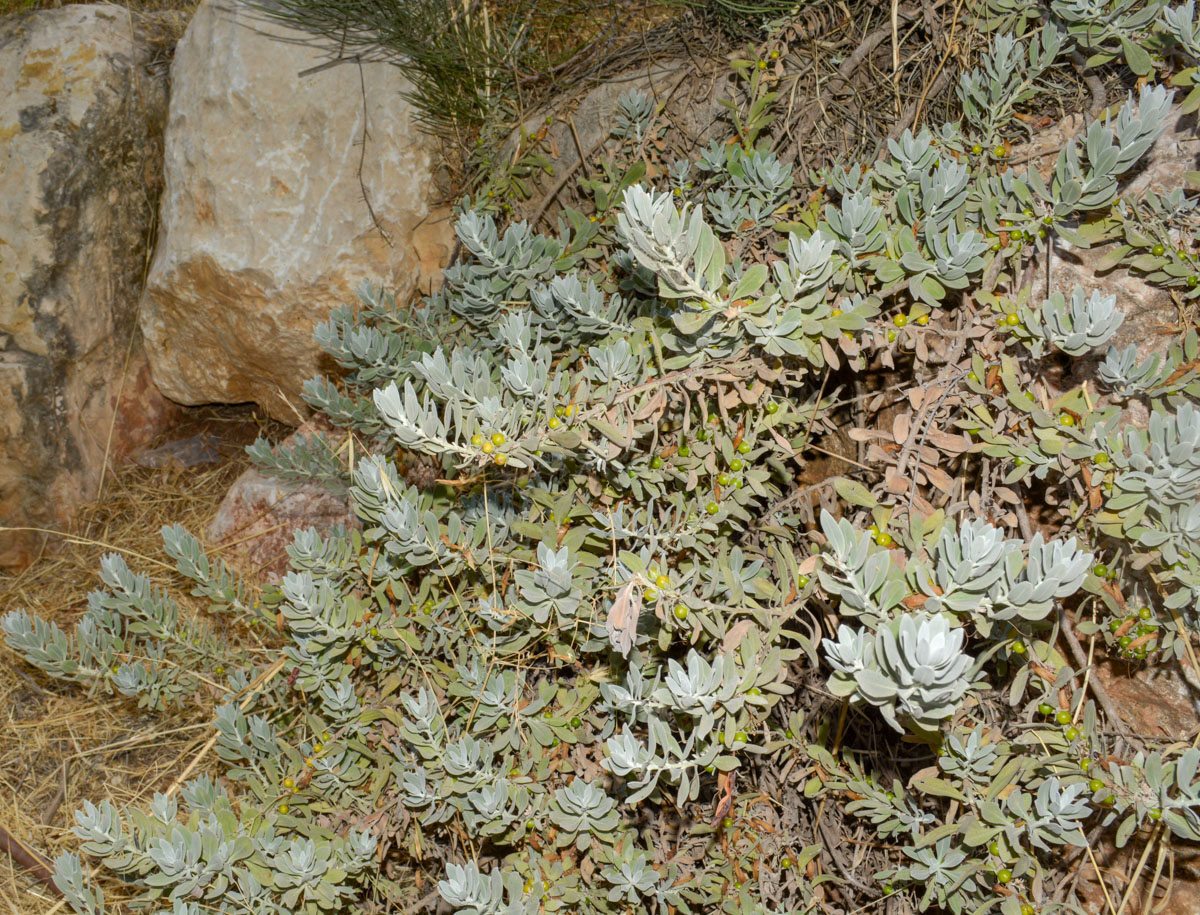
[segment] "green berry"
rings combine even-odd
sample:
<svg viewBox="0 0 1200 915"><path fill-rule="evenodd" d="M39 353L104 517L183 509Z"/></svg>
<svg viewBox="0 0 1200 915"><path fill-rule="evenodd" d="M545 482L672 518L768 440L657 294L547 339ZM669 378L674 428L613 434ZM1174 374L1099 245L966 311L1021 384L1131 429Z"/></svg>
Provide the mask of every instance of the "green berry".
<svg viewBox="0 0 1200 915"><path fill-rule="evenodd" d="M681 444L678 448L677 452L680 457L687 457L691 455L690 447L686 444Z"/></svg>
<svg viewBox="0 0 1200 915"><path fill-rule="evenodd" d="M1109 462L1109 457L1107 453L1103 452L1098 452L1093 458L1094 463L1101 464L1105 464Z"/></svg>
<svg viewBox="0 0 1200 915"><path fill-rule="evenodd" d="M801 574L797 578L796 583L799 589L803 589L807 587L809 583L809 576Z"/></svg>
<svg viewBox="0 0 1200 915"><path fill-rule="evenodd" d="M1020 911L1020 915L1036 915L1036 911L1032 905L1028 904L1022 904Z"/></svg>
<svg viewBox="0 0 1200 915"><path fill-rule="evenodd" d="M670 578L665 574L658 574L655 579L655 583L659 589L666 589L670 584Z"/></svg>
<svg viewBox="0 0 1200 915"><path fill-rule="evenodd" d="M379 632L378 628L372 627L369 631L369 635L373 638L379 638Z"/></svg>
<svg viewBox="0 0 1200 915"><path fill-rule="evenodd" d="M790 729L786 729L784 733L785 738L790 739L794 739L795 736L793 731Z"/></svg>
<svg viewBox="0 0 1200 915"><path fill-rule="evenodd" d="M1007 884L1011 882L1013 878L1012 870L1006 868L999 871L996 876L997 881L1002 884Z"/></svg>
<svg viewBox="0 0 1200 915"><path fill-rule="evenodd" d="M712 435L709 431L703 428L697 429L696 438L700 441L706 441Z"/></svg>
<svg viewBox="0 0 1200 915"><path fill-rule="evenodd" d="M876 543L882 547L889 547L894 543L894 538L888 532L880 532L875 539Z"/></svg>
<svg viewBox="0 0 1200 915"><path fill-rule="evenodd" d="M1138 614L1139 618L1144 621L1152 619L1153 611L1148 607L1144 607L1138 610Z"/></svg>
<svg viewBox="0 0 1200 915"><path fill-rule="evenodd" d="M1155 256L1160 256L1164 255L1166 250L1164 244L1159 243L1152 246L1151 253Z"/></svg>
<svg viewBox="0 0 1200 915"><path fill-rule="evenodd" d="M719 512L720 508L717 502L711 501L706 504L705 509L708 514L714 515Z"/></svg>
<svg viewBox="0 0 1200 915"><path fill-rule="evenodd" d="M1126 635L1121 637L1118 641L1120 648L1125 649L1129 648L1133 641L1133 637Z"/></svg>
<svg viewBox="0 0 1200 915"><path fill-rule="evenodd" d="M718 475L717 480L718 484L722 486L730 486L733 478L727 473L722 473Z"/></svg>
<svg viewBox="0 0 1200 915"><path fill-rule="evenodd" d="M663 459L659 456L655 455L650 461L650 467L655 470L660 469L663 465Z"/></svg>
<svg viewBox="0 0 1200 915"><path fill-rule="evenodd" d="M1015 241L1020 241L1024 239L1024 234L1022 230L1018 229L1013 229L1010 233L1010 237Z"/></svg>
<svg viewBox="0 0 1200 915"><path fill-rule="evenodd" d="M1024 642L1020 640L1016 640L1011 644L1011 649L1014 654L1023 655L1027 652L1027 647Z"/></svg>
<svg viewBox="0 0 1200 915"><path fill-rule="evenodd" d="M967 376L970 381L977 382L980 380L976 372L970 371Z"/></svg>
<svg viewBox="0 0 1200 915"><path fill-rule="evenodd" d="M1015 313L1009 313L1005 318L1006 325L1015 327L1021 323L1020 317Z"/></svg>
<svg viewBox="0 0 1200 915"><path fill-rule="evenodd" d="M982 146L979 144L973 144L970 151L972 155L980 155L983 150Z"/></svg>
<svg viewBox="0 0 1200 915"><path fill-rule="evenodd" d="M1060 425L1068 427L1075 425L1076 421L1074 417L1070 414L1063 414L1059 420Z"/></svg>
<svg viewBox="0 0 1200 915"><path fill-rule="evenodd" d="M779 405L773 401L769 401L764 407L766 414L772 415L776 413L779 409Z"/></svg>
<svg viewBox="0 0 1200 915"><path fill-rule="evenodd" d="M922 314L915 319L915 321L918 325L923 326L928 325L930 321L930 316L927 314Z"/></svg>
<svg viewBox="0 0 1200 915"><path fill-rule="evenodd" d="M1186 278L1186 285L1190 288L1194 288L1200 283L1200 279L1194 273Z"/></svg>
<svg viewBox="0 0 1200 915"><path fill-rule="evenodd" d="M283 783L284 787L290 790L294 787L294 780L289 777L284 779Z"/></svg>
<svg viewBox="0 0 1200 915"><path fill-rule="evenodd" d="M742 441L737 447L738 453L744 455L749 453L752 449L750 443L746 441Z"/></svg>
<svg viewBox="0 0 1200 915"><path fill-rule="evenodd" d="M570 718L570 727L573 729L579 729L582 725L582 721L578 716Z"/></svg>
<svg viewBox="0 0 1200 915"><path fill-rule="evenodd" d="M1094 567L1093 571L1096 576L1100 578L1108 577L1109 569L1105 564L1098 564Z"/></svg>
<svg viewBox="0 0 1200 915"><path fill-rule="evenodd" d="M480 447L483 443L484 440L482 434L477 433L472 435L470 440L472 445L476 447Z"/></svg>
<svg viewBox="0 0 1200 915"><path fill-rule="evenodd" d="M997 145L992 149L993 155L997 158L1003 158L1007 155L1007 151L1005 145Z"/></svg>
<svg viewBox="0 0 1200 915"><path fill-rule="evenodd" d="M991 855L999 857L1000 853L1000 848L999 843L992 841L988 846L988 850Z"/></svg>
<svg viewBox="0 0 1200 915"><path fill-rule="evenodd" d="M744 462L739 458L735 458L730 461L730 470L734 472L740 472L744 467Z"/></svg>
<svg viewBox="0 0 1200 915"><path fill-rule="evenodd" d="M1048 717L1054 714L1055 710L1053 706L1044 702L1039 704L1038 709L1039 714L1045 717Z"/></svg>
<svg viewBox="0 0 1200 915"><path fill-rule="evenodd" d="M1074 727L1071 727L1066 730L1064 735L1069 742L1073 742L1078 738L1080 733L1078 729Z"/></svg>
<svg viewBox="0 0 1200 915"><path fill-rule="evenodd" d="M278 812L282 815L286 815L289 810L289 805L285 803L281 803L278 807Z"/></svg>
<svg viewBox="0 0 1200 915"><path fill-rule="evenodd" d="M221 675L224 673L225 669L223 665L217 665L215 668L215 675Z"/></svg>
<svg viewBox="0 0 1200 915"><path fill-rule="evenodd" d="M898 314L893 317L893 322L896 327L901 328L905 327L908 322L908 317L903 314Z"/></svg>
<svg viewBox="0 0 1200 915"><path fill-rule="evenodd" d="M1109 631L1115 634L1120 628L1123 623L1119 620L1115 619L1109 622Z"/></svg>
<svg viewBox="0 0 1200 915"><path fill-rule="evenodd" d="M786 856L781 859L780 864L781 868L788 869L792 867L792 860Z"/></svg>
<svg viewBox="0 0 1200 915"><path fill-rule="evenodd" d="M747 743L748 741L748 734L744 731L737 731L734 736L734 740L738 742Z"/></svg>
<svg viewBox="0 0 1200 915"><path fill-rule="evenodd" d="M1055 719L1057 723L1064 726L1070 724L1072 719L1072 715L1070 711L1065 709L1061 709L1055 714Z"/></svg>
<svg viewBox="0 0 1200 915"><path fill-rule="evenodd" d="M1089 779L1088 790L1094 794L1100 791L1104 786L1104 782L1098 778Z"/></svg>
<svg viewBox="0 0 1200 915"><path fill-rule="evenodd" d="M557 416L553 416L549 418L547 425L552 430L556 430L561 427L561 420Z"/></svg>
<svg viewBox="0 0 1200 915"><path fill-rule="evenodd" d="M889 342L893 342L896 338L896 334L894 330L888 330L886 337Z"/></svg>
<svg viewBox="0 0 1200 915"><path fill-rule="evenodd" d="M1160 820L1162 816L1162 810L1157 808L1149 811L1148 814L1149 818L1156 821Z"/></svg>
<svg viewBox="0 0 1200 915"><path fill-rule="evenodd" d="M504 444L506 440L506 436L500 432L496 432L491 437L491 441L496 447Z"/></svg>
<svg viewBox="0 0 1200 915"><path fill-rule="evenodd" d="M682 621L687 618L689 611L688 607L682 604L678 604L674 609L674 615L678 620Z"/></svg>

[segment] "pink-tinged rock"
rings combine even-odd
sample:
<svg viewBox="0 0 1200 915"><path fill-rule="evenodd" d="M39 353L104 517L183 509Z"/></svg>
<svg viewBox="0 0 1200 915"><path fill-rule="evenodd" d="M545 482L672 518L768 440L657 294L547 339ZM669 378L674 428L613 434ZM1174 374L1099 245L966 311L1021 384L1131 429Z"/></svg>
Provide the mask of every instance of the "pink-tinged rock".
<svg viewBox="0 0 1200 915"><path fill-rule="evenodd" d="M244 4L204 0L174 54L159 238L140 315L156 383L169 397L186 404L255 402L284 422L296 423L308 412L300 394L305 381L321 373L313 331L335 306L357 302L355 290L365 282L385 285L400 300L435 283L452 246L452 225L445 213L432 212L434 172L438 166L436 141L418 129L413 108L403 97L411 88L397 67L381 62L337 65L300 75L328 59L305 34L259 17Z"/></svg>
<svg viewBox="0 0 1200 915"><path fill-rule="evenodd" d="M147 51L134 34L125 8L99 3L0 18L0 302L0 527L63 529L83 502L96 498L103 467L154 438L174 411L151 384L136 325L136 309L152 217L153 182L162 165L156 138L166 111L165 82L147 75ZM40 531L0 531L0 568L20 568L33 560L47 542Z"/></svg>
<svg viewBox="0 0 1200 915"><path fill-rule="evenodd" d="M359 523L351 508L348 495L335 493L318 483L290 484L252 469L240 475L228 491L207 531L210 547L221 547L219 554L223 560L247 574L278 584L290 566L286 550L297 531L312 527L323 535L336 525L355 528ZM289 447L319 429L330 437L330 427L317 416L291 436L282 444Z"/></svg>

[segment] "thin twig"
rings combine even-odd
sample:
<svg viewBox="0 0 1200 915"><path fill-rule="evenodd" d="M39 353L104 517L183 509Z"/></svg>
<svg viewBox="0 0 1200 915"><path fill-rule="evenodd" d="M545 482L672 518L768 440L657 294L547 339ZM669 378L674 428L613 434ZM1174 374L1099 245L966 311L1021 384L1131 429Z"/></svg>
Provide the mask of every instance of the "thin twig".
<svg viewBox="0 0 1200 915"><path fill-rule="evenodd" d="M63 898L63 893L53 881L53 872L51 868L51 863L35 850L27 846L0 825L0 848L8 853L16 863L20 865L58 896Z"/></svg>
<svg viewBox="0 0 1200 915"><path fill-rule="evenodd" d="M360 87L362 103L363 128L360 149L360 159L357 171L357 177L363 199L373 223L390 248L395 248L391 238L382 226L373 208L363 177L367 142L370 138L368 123L368 111L362 60L356 56L360 81Z"/></svg>
<svg viewBox="0 0 1200 915"><path fill-rule="evenodd" d="M1121 718L1115 704L1097 678L1092 677L1085 681L1116 730L1126 737L1130 736L1128 730ZM1060 606L1059 611L1060 628L1067 642L1075 662L1079 665L1081 670L1087 670L1089 666L1086 655L1078 638L1074 631L1072 623L1065 610Z"/></svg>

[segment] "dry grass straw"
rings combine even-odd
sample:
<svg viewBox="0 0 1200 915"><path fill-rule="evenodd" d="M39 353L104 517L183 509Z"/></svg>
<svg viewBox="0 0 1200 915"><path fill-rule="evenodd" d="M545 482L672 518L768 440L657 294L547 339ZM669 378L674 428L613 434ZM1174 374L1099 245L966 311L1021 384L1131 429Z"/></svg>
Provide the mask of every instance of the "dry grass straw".
<svg viewBox="0 0 1200 915"><path fill-rule="evenodd" d="M146 804L156 791L166 790L209 739L214 695L198 697L195 705L167 713L138 709L132 700L103 694L89 695L82 689L53 681L4 648L0 648L0 708L5 709L4 739L0 744L0 825L25 846L50 859L78 844L71 831L73 812L87 800L109 799L119 807ZM22 608L52 620L70 632L86 606L87 593L99 586L100 557L113 550L121 550L130 566L170 590L184 613L203 613L203 601L190 597L184 580L167 565L158 530L166 524L181 523L201 539L227 488L249 464L241 453L226 463L206 469L111 467L103 501L86 506L73 528L24 573L0 578L0 611ZM0 913L45 913L57 901L54 894L6 855L0 853ZM104 880L109 912L125 911L120 901L128 895L118 881ZM228 632L237 649L266 652L248 633ZM214 758L209 753L191 774L215 773Z"/></svg>

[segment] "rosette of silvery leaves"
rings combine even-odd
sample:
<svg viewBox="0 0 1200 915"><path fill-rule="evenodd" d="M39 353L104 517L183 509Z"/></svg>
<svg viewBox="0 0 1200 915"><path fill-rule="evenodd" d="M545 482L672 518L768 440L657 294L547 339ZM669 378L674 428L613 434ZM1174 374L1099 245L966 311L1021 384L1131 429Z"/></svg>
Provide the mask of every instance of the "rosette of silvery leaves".
<svg viewBox="0 0 1200 915"><path fill-rule="evenodd" d="M1125 315L1117 306L1115 295L1104 295L1095 289L1090 296L1078 285L1073 288L1069 300L1060 292L1053 292L1037 311L1030 309L1022 312L1027 328L1032 335L1048 342L1069 355L1079 357L1108 342L1123 322ZM1040 356L1040 347L1035 347L1033 355Z"/></svg>
<svg viewBox="0 0 1200 915"><path fill-rule="evenodd" d="M828 686L837 695L852 695L877 707L891 726L901 732L900 716L908 719L919 728L931 730L954 713L970 684L969 672L975 660L963 651L965 632L961 627L952 627L946 616L919 613L905 615L885 623L872 635L864 630L854 631L842 625L837 641L823 640L826 656L835 671Z"/></svg>

